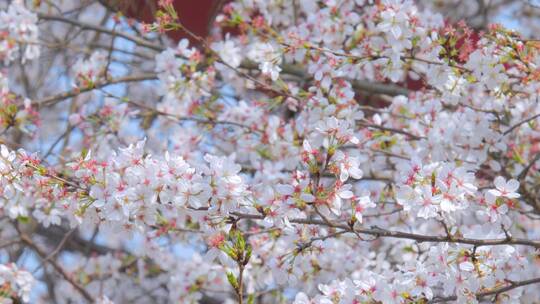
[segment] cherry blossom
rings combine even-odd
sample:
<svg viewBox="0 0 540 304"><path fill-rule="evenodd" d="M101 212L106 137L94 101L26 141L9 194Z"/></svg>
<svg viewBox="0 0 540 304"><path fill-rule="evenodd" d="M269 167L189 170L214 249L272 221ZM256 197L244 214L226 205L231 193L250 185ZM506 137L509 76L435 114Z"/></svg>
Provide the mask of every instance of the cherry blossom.
<svg viewBox="0 0 540 304"><path fill-rule="evenodd" d="M520 195L515 191L517 191L519 187L519 183L517 180L513 179L506 181L505 181L504 177L500 176L499 175L496 179L495 177L494 183L496 187L496 189L489 190L489 193L496 197L503 196L511 199L520 197Z"/></svg>
<svg viewBox="0 0 540 304"><path fill-rule="evenodd" d="M278 50L275 49L275 47L268 43L257 43L252 46L252 48L248 54L248 57L255 61L259 63L259 67L262 73L269 75L271 79L275 81L279 76L281 69L279 65L281 62L281 55Z"/></svg>
<svg viewBox="0 0 540 304"><path fill-rule="evenodd" d="M10 297L19 298L25 303L29 303L31 291L35 282L35 280L31 273L24 270L18 268L16 264L10 263L12 264L0 264L0 282L2 286L2 294L3 302L6 297ZM12 302L8 298L6 301Z"/></svg>
<svg viewBox="0 0 540 304"><path fill-rule="evenodd" d="M99 80L106 76L107 71L105 71L107 64L107 57L105 53L100 52L96 52L91 55L88 59L79 59L72 68L76 74L75 78L78 85L82 87L87 87L92 86Z"/></svg>
<svg viewBox="0 0 540 304"><path fill-rule="evenodd" d="M40 54L40 50L39 45L37 45L39 33L37 25L38 18L35 13L27 9L21 1L13 1L6 10L0 11L0 34L0 57L6 65L20 56L23 61L36 59Z"/></svg>

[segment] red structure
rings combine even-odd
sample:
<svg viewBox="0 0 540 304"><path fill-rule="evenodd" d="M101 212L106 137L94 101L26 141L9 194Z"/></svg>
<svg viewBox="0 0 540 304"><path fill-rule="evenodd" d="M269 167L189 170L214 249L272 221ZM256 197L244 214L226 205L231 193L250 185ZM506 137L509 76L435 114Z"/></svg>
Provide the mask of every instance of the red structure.
<svg viewBox="0 0 540 304"><path fill-rule="evenodd" d="M181 23L188 29L199 36L204 37L208 35L214 19L219 10L227 0L173 0L174 7L179 16ZM115 10L120 10L127 16L138 20L142 22L149 23L153 22L155 13L158 7L158 0L102 0L102 3ZM172 31L167 33L169 37L177 41L183 38L190 38L184 31ZM192 39L189 40L194 43Z"/></svg>

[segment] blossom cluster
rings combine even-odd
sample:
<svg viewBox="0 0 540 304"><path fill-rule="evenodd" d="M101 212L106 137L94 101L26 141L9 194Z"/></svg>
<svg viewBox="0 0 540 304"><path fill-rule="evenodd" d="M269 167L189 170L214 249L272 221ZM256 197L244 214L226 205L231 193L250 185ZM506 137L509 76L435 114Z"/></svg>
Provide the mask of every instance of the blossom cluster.
<svg viewBox="0 0 540 304"><path fill-rule="evenodd" d="M4 131L14 127L26 133L31 133L35 130L35 126L39 125L39 114L32 105L30 99L18 96L10 90L8 80L5 74L0 71L0 104L2 108L0 110L0 125Z"/></svg>
<svg viewBox="0 0 540 304"><path fill-rule="evenodd" d="M40 55L40 49L38 44L38 36L39 32L37 24L37 15L27 9L21 1L13 1L6 10L0 11L0 59L6 64L11 62L20 57L23 61L35 59Z"/></svg>
<svg viewBox="0 0 540 304"><path fill-rule="evenodd" d="M83 88L93 87L95 83L100 80L107 77L107 71L105 70L107 67L107 54L100 52L95 52L87 59L80 59L73 65L73 69L75 76L76 85Z"/></svg>
<svg viewBox="0 0 540 304"><path fill-rule="evenodd" d="M35 282L35 280L31 273L18 268L16 264L11 263L9 264L0 264L0 300L4 303L11 303L18 300L25 302L25 303L29 301L32 288Z"/></svg>
<svg viewBox="0 0 540 304"><path fill-rule="evenodd" d="M417 261L411 261L407 263L398 271L381 274L372 272L354 273L352 278L341 281L335 280L327 284L318 285L321 294L311 299L304 293L297 294L294 303L300 304L311 303L329 303L338 302L349 303L368 302L372 301L386 303L405 303L416 298L424 298L428 300L434 300L434 290L441 289L443 294L438 297L443 301L452 299L461 303L477 303L477 293L483 290L489 290L503 284L508 280L519 277L524 268L522 256L509 246L494 248L480 248L474 251L469 248L460 248L454 246L442 245L430 248L427 260L421 263ZM513 293L506 298L508 302L519 300L521 294ZM452 297L457 290L457 298Z"/></svg>
<svg viewBox="0 0 540 304"><path fill-rule="evenodd" d="M240 168L231 157L205 156L206 164L196 170L181 157L165 154L164 159L155 159L144 153L144 140L121 150L106 159L93 158L91 152L68 165L75 181L65 180L41 165L38 159L27 155L24 151L14 152L1 145L3 204L2 208L14 219L21 216L27 216L32 208L34 216L47 227L51 224L60 224L60 216L68 216L74 225L84 220L108 222L129 229L142 229L162 222L176 221L178 217L184 217L189 209L195 210L202 209L219 214L227 214L247 203L245 199L249 192L239 174ZM36 195L43 195L43 201L29 202Z"/></svg>

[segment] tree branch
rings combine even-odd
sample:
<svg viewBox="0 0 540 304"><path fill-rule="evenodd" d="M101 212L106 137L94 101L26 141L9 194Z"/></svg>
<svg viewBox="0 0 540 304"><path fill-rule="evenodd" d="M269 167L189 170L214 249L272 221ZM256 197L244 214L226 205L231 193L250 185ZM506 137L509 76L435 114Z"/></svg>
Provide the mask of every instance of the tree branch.
<svg viewBox="0 0 540 304"><path fill-rule="evenodd" d="M510 282L507 286L496 288L488 291L480 292L476 294L476 298L479 300L482 298L493 295L497 295L511 290L517 288L529 285L536 284L540 283L540 278L536 278L528 280L514 282ZM427 303L439 303L453 301L457 301L457 296L451 296L449 297L437 298L430 301Z"/></svg>
<svg viewBox="0 0 540 304"><path fill-rule="evenodd" d="M68 282L90 303L94 303L93 297L89 294L87 290L85 289L72 278L55 260L51 259L47 259L47 255L45 251L35 244L31 238L24 233L23 233L18 229L19 234L22 242L29 246L32 250L36 252L44 261L52 265L55 270Z"/></svg>
<svg viewBox="0 0 540 304"><path fill-rule="evenodd" d="M306 219L294 218L289 220L292 223L324 226L342 229L352 233L357 233L371 235L379 237L383 237L413 240L419 242L448 243L456 243L461 244L474 245L478 247L483 246L510 245L519 245L530 246L536 248L540 248L540 240L532 240L514 237L498 239L475 239L459 237L439 236L432 236L398 231L388 230L376 227L368 228L352 228L345 224L333 223L315 219ZM233 212L232 215L244 218L256 220L264 219L264 215L254 214L248 214L236 212Z"/></svg>
<svg viewBox="0 0 540 304"><path fill-rule="evenodd" d="M40 100L34 101L33 104L39 107L43 107L52 106L63 100L74 97L82 93L87 92L114 84L134 82L144 81L151 80L157 80L157 74L142 74L140 75L131 75L110 79L97 82L92 86L85 88L79 88L64 92L56 95L50 96Z"/></svg>

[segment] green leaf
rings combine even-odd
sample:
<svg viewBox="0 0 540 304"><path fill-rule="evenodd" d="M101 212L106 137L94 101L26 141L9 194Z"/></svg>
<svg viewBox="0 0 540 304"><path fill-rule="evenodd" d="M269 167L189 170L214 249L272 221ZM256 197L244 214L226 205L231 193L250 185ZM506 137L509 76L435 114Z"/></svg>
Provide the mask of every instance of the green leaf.
<svg viewBox="0 0 540 304"><path fill-rule="evenodd" d="M246 248L246 244L245 240L243 236L240 232L235 233L238 235L236 237L237 241L237 245L240 252L242 253L244 252Z"/></svg>
<svg viewBox="0 0 540 304"><path fill-rule="evenodd" d="M14 117L17 112L18 108L17 109L17 105L13 104L11 104L7 106L5 112Z"/></svg>
<svg viewBox="0 0 540 304"><path fill-rule="evenodd" d="M251 257L252 253L252 247L248 245L247 250L245 255L244 264L244 266L245 264L246 266L249 261Z"/></svg>
<svg viewBox="0 0 540 304"><path fill-rule="evenodd" d="M238 254L237 256L236 252L230 245L226 244L227 245L223 245L220 249L225 253L232 259L236 261L238 257Z"/></svg>
<svg viewBox="0 0 540 304"><path fill-rule="evenodd" d="M270 160L272 160L273 157L269 149L263 148L258 148L257 151L260 157Z"/></svg>
<svg viewBox="0 0 540 304"><path fill-rule="evenodd" d="M232 272L226 272L227 278L232 287L236 290L239 288L239 285L236 278Z"/></svg>
<svg viewBox="0 0 540 304"><path fill-rule="evenodd" d="M29 223L30 220L28 216L18 216L17 219L18 222L25 224Z"/></svg>

